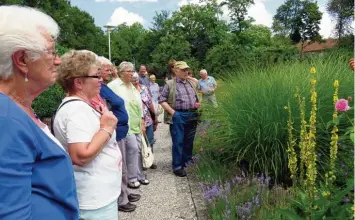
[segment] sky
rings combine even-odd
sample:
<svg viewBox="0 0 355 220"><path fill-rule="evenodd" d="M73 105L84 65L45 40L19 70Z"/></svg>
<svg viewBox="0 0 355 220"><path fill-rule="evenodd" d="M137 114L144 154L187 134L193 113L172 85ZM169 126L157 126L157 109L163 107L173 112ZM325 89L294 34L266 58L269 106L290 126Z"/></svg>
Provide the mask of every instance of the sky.
<svg viewBox="0 0 355 220"><path fill-rule="evenodd" d="M104 25L118 25L124 23L128 25L138 22L142 24L146 28L150 28L155 13L164 10L171 12L178 10L183 5L196 3L199 4L199 0L71 0L71 6L77 6L90 14L94 17L96 25L103 28ZM247 14L255 19L255 24L262 24L271 27L272 23L272 18L279 6L283 4L284 0L254 0L255 4L250 7ZM320 34L325 38L331 37L335 23L331 19L325 8L328 0L318 0L318 4L323 15L320 27ZM228 19L228 12L226 8L221 8L224 12L223 19Z"/></svg>

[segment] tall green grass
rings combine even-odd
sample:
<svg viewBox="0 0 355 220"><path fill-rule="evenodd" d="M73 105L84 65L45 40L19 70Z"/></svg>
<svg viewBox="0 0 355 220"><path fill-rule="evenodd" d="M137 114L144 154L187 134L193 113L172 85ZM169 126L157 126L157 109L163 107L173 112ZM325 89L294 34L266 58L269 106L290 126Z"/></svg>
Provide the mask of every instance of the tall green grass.
<svg viewBox="0 0 355 220"><path fill-rule="evenodd" d="M339 98L354 95L354 73L349 69L348 62L349 56L340 54L335 54L302 61L297 61L286 63L267 69L250 69L240 73L230 73L228 78L224 79L219 87L217 96L218 108L207 108L203 113L203 117L218 122L208 130L207 137L200 138L199 145L207 150L216 148L223 149L223 155L218 157L222 163L233 164L243 159L249 162L251 171L260 172L282 179L288 176L287 163L287 132L286 128L287 114L283 107L290 101L292 107L293 115L295 119L295 128L298 129L298 105L295 95L297 87L306 99L307 121L309 117L310 107L310 82L312 77L317 78L318 106L317 118L318 122L317 138L318 142L318 151L325 155L329 150L329 135L325 128L327 122L331 119L334 108L332 103L333 85L333 80L339 80L340 84L339 91ZM315 67L318 71L314 75L310 73L310 67ZM318 164L326 163L321 159Z"/></svg>

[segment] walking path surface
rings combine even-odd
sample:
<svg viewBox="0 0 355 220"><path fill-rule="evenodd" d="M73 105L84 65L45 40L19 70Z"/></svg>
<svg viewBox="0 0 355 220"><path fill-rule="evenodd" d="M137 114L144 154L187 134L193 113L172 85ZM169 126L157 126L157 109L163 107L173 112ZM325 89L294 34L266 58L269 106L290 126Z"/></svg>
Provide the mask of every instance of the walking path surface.
<svg viewBox="0 0 355 220"><path fill-rule="evenodd" d="M150 181L150 184L146 186L142 185L139 189L130 191L133 193L138 193L142 195L142 198L136 203L137 209L131 213L127 213L119 212L119 220L130 220L134 219L139 220L178 220L182 219L191 220L203 220L207 219L206 211L201 192L197 182L191 176L181 178L174 175L171 170L171 139L168 125L160 123L158 129L155 133L156 141L154 148L155 164L159 167L155 170L150 169L146 171L147 176Z"/></svg>

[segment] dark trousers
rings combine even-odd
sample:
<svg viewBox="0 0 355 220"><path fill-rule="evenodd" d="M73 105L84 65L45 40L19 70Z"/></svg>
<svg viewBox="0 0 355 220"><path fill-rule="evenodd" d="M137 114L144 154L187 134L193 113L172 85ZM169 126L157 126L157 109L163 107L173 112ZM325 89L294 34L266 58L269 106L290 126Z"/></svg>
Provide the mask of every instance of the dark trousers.
<svg viewBox="0 0 355 220"><path fill-rule="evenodd" d="M151 147L152 149L152 153L153 151L153 146L155 142L154 135L154 131L153 124L147 127L146 128L146 134L149 144Z"/></svg>
<svg viewBox="0 0 355 220"><path fill-rule="evenodd" d="M178 112L176 111L173 116L172 121L174 122L170 126L170 131L172 139L173 146L172 147L172 165L173 171L180 169L185 167L187 162L189 162L192 158L193 144L195 136L197 124L197 114L189 112Z"/></svg>

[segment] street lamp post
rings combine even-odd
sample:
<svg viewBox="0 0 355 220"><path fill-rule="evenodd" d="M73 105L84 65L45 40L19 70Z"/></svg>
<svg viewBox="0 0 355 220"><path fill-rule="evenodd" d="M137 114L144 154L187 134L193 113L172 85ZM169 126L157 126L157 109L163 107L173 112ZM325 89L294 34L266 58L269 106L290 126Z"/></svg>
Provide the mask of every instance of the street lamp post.
<svg viewBox="0 0 355 220"><path fill-rule="evenodd" d="M108 35L108 39L109 55L109 59L111 62L111 41L110 37L111 29L112 31L115 27L116 29L116 26L110 25L106 25L104 26L107 30Z"/></svg>

